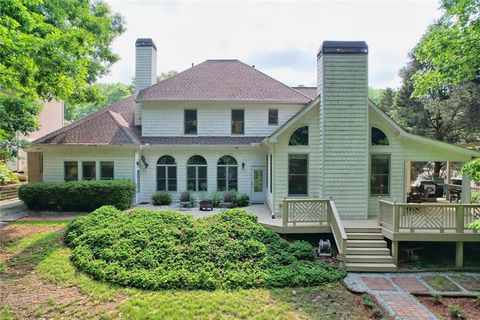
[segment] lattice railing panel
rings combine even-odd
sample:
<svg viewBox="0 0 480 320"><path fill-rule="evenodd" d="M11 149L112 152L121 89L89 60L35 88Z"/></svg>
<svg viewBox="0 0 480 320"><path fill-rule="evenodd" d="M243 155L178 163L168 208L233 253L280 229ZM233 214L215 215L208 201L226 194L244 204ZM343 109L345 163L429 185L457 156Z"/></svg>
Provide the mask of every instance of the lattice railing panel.
<svg viewBox="0 0 480 320"><path fill-rule="evenodd" d="M329 203L325 200L311 201L299 201L301 200L289 201L287 199L288 222L328 222L328 209L327 204Z"/></svg>
<svg viewBox="0 0 480 320"><path fill-rule="evenodd" d="M400 207L400 228L417 229L437 229L441 230L446 229L455 229L456 225L456 211L455 207L439 206L440 207L416 206L409 206L405 207Z"/></svg>

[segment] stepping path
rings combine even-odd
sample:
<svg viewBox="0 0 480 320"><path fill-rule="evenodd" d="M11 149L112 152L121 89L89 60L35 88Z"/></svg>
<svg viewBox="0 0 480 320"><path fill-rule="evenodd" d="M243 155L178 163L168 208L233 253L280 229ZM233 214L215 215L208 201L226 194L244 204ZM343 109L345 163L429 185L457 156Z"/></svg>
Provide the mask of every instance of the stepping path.
<svg viewBox="0 0 480 320"><path fill-rule="evenodd" d="M430 272L426 273L349 273L344 280L345 285L352 291L362 293L367 293L373 296L387 313L396 320L433 320L438 318L416 299L412 294L428 294L437 293L444 296L470 296L474 297L478 295L480 291L480 287L477 286L466 288L459 283L458 279L463 276L466 279L472 279L475 284L480 283L480 274L472 273L454 273ZM446 291L436 290L424 279L435 278L440 278L447 284L455 285L460 290L456 291ZM468 289L474 289L474 291Z"/></svg>

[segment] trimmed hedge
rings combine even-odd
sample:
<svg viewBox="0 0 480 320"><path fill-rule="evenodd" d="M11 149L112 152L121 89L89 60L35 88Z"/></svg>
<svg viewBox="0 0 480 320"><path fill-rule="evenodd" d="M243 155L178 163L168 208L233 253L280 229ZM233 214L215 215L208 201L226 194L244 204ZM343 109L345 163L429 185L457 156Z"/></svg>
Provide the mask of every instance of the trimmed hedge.
<svg viewBox="0 0 480 320"><path fill-rule="evenodd" d="M240 209L233 209L195 220L189 215L173 211L155 211L140 209L124 212L106 205L86 216L78 218L69 224L66 236L67 243L72 249L72 261L78 268L96 279L117 285L147 289L227 289L265 287L310 286L339 280L347 274L344 270L315 260L312 246L308 242L302 241L288 242L275 233L259 224L255 216Z"/></svg>
<svg viewBox="0 0 480 320"><path fill-rule="evenodd" d="M97 181L77 181L58 183L31 183L21 186L18 191L19 197L29 209L38 210L71 211L92 211L104 205L111 205L121 210L127 209L131 207L135 193L135 186L133 182L125 180L112 180L104 181L101 180Z"/></svg>

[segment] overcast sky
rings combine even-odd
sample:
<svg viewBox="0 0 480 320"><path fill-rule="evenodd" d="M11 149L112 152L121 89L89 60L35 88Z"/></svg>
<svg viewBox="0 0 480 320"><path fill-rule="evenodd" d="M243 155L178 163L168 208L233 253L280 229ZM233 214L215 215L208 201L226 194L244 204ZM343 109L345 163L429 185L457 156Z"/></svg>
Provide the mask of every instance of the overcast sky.
<svg viewBox="0 0 480 320"><path fill-rule="evenodd" d="M130 82L134 74L134 43L136 38L148 37L153 39L157 47L157 73L168 70L182 71L207 59L239 59L289 85L316 85L316 53L323 40L365 40L369 46L369 85L377 88L398 87L400 83L398 71L406 62L408 53L422 36L428 25L441 16L438 1L320 1L312 2L231 1L213 2L197 1L183 2L107 0L113 10L123 14L127 23L127 31L113 43L113 49L122 59L113 66L109 75L102 78L100 82Z"/></svg>

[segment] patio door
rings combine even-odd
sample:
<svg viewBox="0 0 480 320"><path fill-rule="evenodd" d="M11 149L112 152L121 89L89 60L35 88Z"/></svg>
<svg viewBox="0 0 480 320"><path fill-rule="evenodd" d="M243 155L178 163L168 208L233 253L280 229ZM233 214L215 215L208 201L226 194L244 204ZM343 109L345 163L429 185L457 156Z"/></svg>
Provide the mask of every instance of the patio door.
<svg viewBox="0 0 480 320"><path fill-rule="evenodd" d="M265 167L261 166L254 166L253 168L252 166L251 177L251 203L264 203L265 199L265 179L266 181L265 172Z"/></svg>

